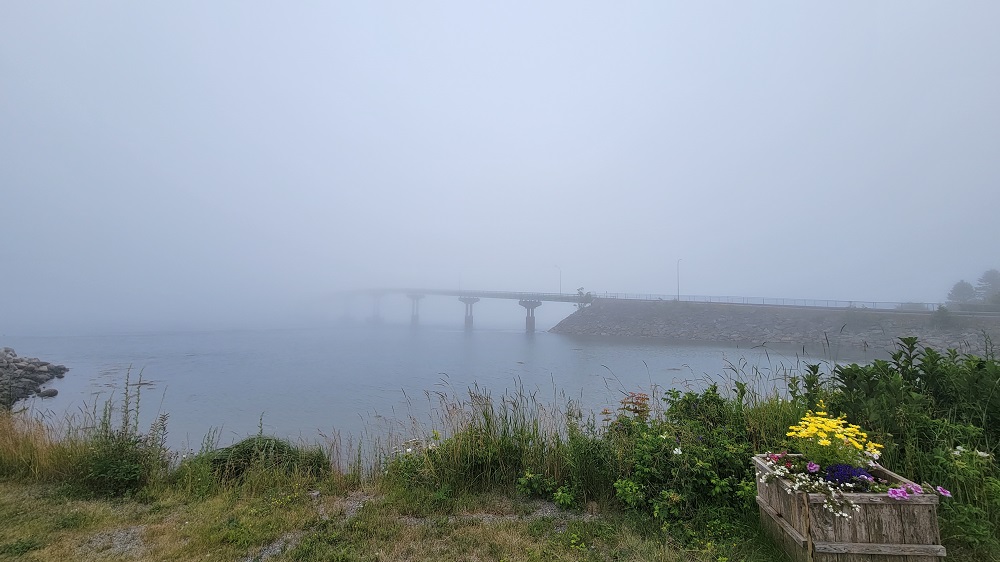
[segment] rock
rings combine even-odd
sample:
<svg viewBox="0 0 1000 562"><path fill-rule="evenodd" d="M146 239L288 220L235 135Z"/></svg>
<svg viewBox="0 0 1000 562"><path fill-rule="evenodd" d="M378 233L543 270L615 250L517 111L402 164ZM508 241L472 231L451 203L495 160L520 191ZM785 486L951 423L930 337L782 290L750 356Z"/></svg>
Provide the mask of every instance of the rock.
<svg viewBox="0 0 1000 562"><path fill-rule="evenodd" d="M59 392L55 389L40 389L41 385L49 382L54 378L63 378L63 374L69 370L63 365L54 365L36 358L18 357L12 348L6 347L0 350L0 408L10 408L15 403L36 394L42 398L55 397Z"/></svg>

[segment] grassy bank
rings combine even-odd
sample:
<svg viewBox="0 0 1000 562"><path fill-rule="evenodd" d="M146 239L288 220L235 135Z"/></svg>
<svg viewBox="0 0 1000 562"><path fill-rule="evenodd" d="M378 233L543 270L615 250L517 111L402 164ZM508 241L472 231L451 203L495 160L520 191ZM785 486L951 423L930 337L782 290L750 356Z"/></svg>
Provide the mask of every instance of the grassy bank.
<svg viewBox="0 0 1000 562"><path fill-rule="evenodd" d="M326 446L294 444L259 434L226 448L215 448L209 438L200 452L181 457L163 447L167 418L139 429L137 397L129 395L86 418L62 425L38 422L23 414L0 413L0 515L8 524L0 530L0 559L49 560L63 559L224 560L780 560L783 556L759 530L751 454L788 449L787 429L821 399L886 446L882 464L918 482L932 482L952 490L955 497L939 506L942 536L952 560L1000 560L1000 477L995 458L1000 440L1000 365L992 355L977 357L924 349L907 338L890 361L841 366L826 374L817 366L781 381L782 393L754 391L775 386L754 369L733 368L701 392L633 392L597 416L582 413L572 404L544 405L525 392L496 396L474 390L466 396L441 395L436 422L393 444L344 454L334 442Z"/></svg>

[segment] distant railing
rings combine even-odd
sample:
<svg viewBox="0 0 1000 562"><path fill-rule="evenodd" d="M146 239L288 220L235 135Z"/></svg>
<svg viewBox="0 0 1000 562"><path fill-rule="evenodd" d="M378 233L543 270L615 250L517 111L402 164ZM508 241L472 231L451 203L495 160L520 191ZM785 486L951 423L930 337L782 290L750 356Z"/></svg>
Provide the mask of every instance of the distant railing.
<svg viewBox="0 0 1000 562"><path fill-rule="evenodd" d="M801 307L828 308L848 308L886 310L905 312L932 312L938 309L941 303L905 302L859 301L755 297L680 295L679 300L685 302L694 302ZM679 295L620 293L605 293L595 293L594 298L652 301L677 301Z"/></svg>

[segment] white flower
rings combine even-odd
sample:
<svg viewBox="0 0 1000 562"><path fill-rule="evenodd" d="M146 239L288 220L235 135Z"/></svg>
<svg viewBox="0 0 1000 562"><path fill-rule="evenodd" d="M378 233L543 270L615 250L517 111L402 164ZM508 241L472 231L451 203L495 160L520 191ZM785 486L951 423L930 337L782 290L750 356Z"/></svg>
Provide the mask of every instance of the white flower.
<svg viewBox="0 0 1000 562"><path fill-rule="evenodd" d="M413 449L411 448L407 448L406 451L406 453L412 453Z"/></svg>
<svg viewBox="0 0 1000 562"><path fill-rule="evenodd" d="M957 456L962 454L965 450L963 446L959 445L960 446L956 446L956 447L952 453L952 454Z"/></svg>
<svg viewBox="0 0 1000 562"><path fill-rule="evenodd" d="M982 457L983 458L987 458L991 456L991 454L989 453L977 450L976 452L978 456Z"/></svg>
<svg viewBox="0 0 1000 562"><path fill-rule="evenodd" d="M675 447L673 450L673 454L678 455L682 454L682 451L680 447Z"/></svg>

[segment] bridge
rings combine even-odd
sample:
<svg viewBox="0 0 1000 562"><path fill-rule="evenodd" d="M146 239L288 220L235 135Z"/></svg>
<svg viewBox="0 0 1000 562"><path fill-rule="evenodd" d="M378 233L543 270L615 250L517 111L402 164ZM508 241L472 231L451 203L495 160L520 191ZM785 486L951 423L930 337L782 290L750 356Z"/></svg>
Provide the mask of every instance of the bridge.
<svg viewBox="0 0 1000 562"><path fill-rule="evenodd" d="M374 316L379 317L379 300L385 295L398 294L407 296L411 301L411 323L416 326L419 322L419 305L421 300L427 296L455 297L465 305L465 329L471 330L474 322L473 305L483 299L498 299L515 300L526 309L525 327L527 332L533 332L535 328L534 310L545 302L559 302L572 303L582 308L600 299L651 301L677 301L701 303L719 303L755 306L771 306L809 308L857 308L906 313L929 313L937 310L942 303L869 301L858 301L719 296L646 294L628 293L600 293L584 292L582 288L575 293L524 292L506 291L418 289L411 288L342 291L338 294L366 295L374 299ZM972 314L960 310L959 314Z"/></svg>
<svg viewBox="0 0 1000 562"><path fill-rule="evenodd" d="M341 292L340 294L363 294L374 298L374 317L379 318L379 301L383 296L393 294L403 294L411 300L411 324L415 325L419 324L419 305L421 300L427 296L457 297L465 306L465 328L471 331L474 321L473 306L482 299L496 299L517 300L519 305L526 309L525 330L530 333L535 331L535 319L534 310L545 302L558 302L573 303L581 307L591 304L595 297L589 292L583 292L582 288L575 293L518 292L512 291L454 290L424 289L407 289L373 289Z"/></svg>

